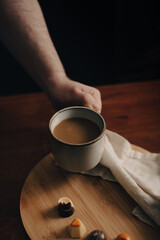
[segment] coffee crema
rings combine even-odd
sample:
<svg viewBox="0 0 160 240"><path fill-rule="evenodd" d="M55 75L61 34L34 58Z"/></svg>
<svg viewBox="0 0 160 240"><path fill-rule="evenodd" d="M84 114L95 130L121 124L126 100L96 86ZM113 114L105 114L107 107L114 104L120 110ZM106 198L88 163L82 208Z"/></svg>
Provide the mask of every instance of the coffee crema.
<svg viewBox="0 0 160 240"><path fill-rule="evenodd" d="M53 135L58 139L63 142L71 144L81 144L89 142L95 139L99 136L101 132L99 127L95 123L90 120L84 118L80 118L76 117L78 118L70 118L63 120L55 127L53 131Z"/></svg>

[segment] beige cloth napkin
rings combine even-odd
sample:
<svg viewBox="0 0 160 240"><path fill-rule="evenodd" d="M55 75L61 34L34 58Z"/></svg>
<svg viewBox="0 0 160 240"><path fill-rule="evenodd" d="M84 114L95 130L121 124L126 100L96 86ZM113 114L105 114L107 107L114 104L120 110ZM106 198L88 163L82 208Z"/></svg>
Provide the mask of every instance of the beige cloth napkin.
<svg viewBox="0 0 160 240"><path fill-rule="evenodd" d="M101 176L105 180L115 181L119 182L128 193L139 205L133 210L133 214L137 216L141 220L153 226L160 225L160 154L152 153L142 153L138 151L133 150L130 143L126 139L119 135L111 131L107 130L105 140L105 148L103 156L100 162L96 167L91 170L83 173L95 176Z"/></svg>

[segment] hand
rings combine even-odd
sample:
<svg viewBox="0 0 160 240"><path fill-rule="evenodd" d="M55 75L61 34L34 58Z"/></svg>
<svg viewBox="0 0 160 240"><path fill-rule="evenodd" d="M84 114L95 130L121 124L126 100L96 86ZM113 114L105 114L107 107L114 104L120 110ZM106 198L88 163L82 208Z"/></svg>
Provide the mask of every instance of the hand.
<svg viewBox="0 0 160 240"><path fill-rule="evenodd" d="M49 88L50 90L47 94L51 101L55 109L58 110L65 107L79 105L88 107L92 109L93 109L99 113L101 113L102 104L101 100L101 96L99 90L93 87L88 86L75 81L71 80L67 77L63 77L63 79L60 79L53 82L55 82L51 88Z"/></svg>

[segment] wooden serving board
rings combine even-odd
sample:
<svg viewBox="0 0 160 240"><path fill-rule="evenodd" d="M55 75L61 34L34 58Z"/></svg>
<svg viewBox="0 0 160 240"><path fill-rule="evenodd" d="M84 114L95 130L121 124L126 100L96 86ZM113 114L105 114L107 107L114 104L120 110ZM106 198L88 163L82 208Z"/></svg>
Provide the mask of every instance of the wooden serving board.
<svg viewBox="0 0 160 240"><path fill-rule="evenodd" d="M28 176L25 182L21 193L20 204L20 212L23 224L29 236L32 240L38 240L71 239L68 233L67 228L73 220L77 217L81 219L85 226L87 231L83 239L86 239L88 234L96 228L105 232L108 240L115 239L117 235L123 232L127 232L132 236L133 240L157 240L159 239L157 231L140 221L132 215L132 211L135 206L135 203L122 188L118 183L114 183L102 180L101 178L84 175L77 173L71 173L55 166L54 162L54 158L52 154L48 154L35 166ZM64 196L70 197L75 207L75 211L73 215L67 218L63 218L58 215L57 206L58 199ZM143 152L146 150L133 146Z"/></svg>

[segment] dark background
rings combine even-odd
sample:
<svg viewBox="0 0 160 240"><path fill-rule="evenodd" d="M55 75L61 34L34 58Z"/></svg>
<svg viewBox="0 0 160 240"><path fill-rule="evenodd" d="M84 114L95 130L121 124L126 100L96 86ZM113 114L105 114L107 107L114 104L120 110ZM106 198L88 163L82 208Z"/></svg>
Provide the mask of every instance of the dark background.
<svg viewBox="0 0 160 240"><path fill-rule="evenodd" d="M138 2L110 1L104 3L95 1L91 4L80 1L67 1L39 0L49 29L50 34L67 73L71 79L93 86L97 85L110 84L160 79L160 6L159 1ZM33 92L41 90L22 68L19 64L4 47L1 43L0 46L1 85L0 90L0 95L6 95Z"/></svg>

